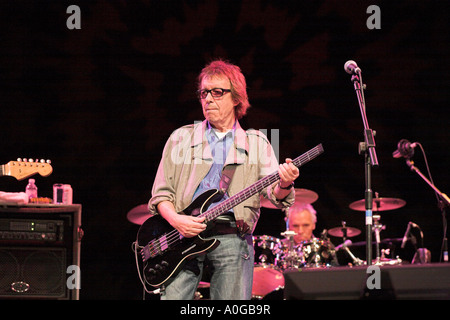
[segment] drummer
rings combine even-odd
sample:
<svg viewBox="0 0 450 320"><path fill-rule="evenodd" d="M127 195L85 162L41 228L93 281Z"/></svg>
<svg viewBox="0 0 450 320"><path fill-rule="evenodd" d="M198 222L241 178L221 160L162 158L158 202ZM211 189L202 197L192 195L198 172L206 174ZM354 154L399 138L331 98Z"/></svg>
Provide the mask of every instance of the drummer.
<svg viewBox="0 0 450 320"><path fill-rule="evenodd" d="M310 240L314 238L313 232L315 229L317 220L316 211L311 204L293 203L295 204L289 208L288 217L288 230L295 232L296 234L294 237L294 243L297 245L304 241Z"/></svg>
<svg viewBox="0 0 450 320"><path fill-rule="evenodd" d="M288 230L294 232L295 234L293 238L294 242L294 245L298 245L305 241L315 239L313 232L315 230L317 221L317 212L311 204L301 203L296 202L289 208L288 215ZM334 252L334 245L326 238L329 250L332 252L333 257L331 265L338 265L338 261ZM287 239L283 240L287 242Z"/></svg>

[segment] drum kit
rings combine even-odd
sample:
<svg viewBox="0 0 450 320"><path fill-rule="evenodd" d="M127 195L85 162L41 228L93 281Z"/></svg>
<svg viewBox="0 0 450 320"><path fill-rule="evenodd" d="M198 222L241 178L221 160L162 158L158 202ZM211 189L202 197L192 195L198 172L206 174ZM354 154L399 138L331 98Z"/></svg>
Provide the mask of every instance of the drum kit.
<svg viewBox="0 0 450 320"><path fill-rule="evenodd" d="M254 274L252 292L253 299L282 299L284 288L284 272L293 271L305 268L327 268L337 266L336 251L345 250L352 259L352 265L365 265L364 261L354 256L349 247L353 245L365 245L365 243L353 243L347 239L355 237L362 233L359 229L347 226L343 220L342 226L330 229L319 238L314 238L298 243L294 242L295 232L289 230L287 225L286 231L281 233L282 239L265 235L259 235L253 236L255 255ZM381 224L379 215L374 215L374 224L372 229L375 234L377 255L375 263L379 265L390 264L402 264L401 259L385 259L385 250L380 250L380 231L386 227ZM402 207L407 203L403 200L392 198L379 198L377 193L373 203L373 211L377 213L381 211L394 210ZM317 193L306 189L295 189L296 195L294 202L308 204L315 202L318 198ZM365 211L365 199L350 203L350 209L357 211ZM336 247L331 243L327 235L342 239L342 244ZM261 198L261 207L276 208L268 200ZM286 209L286 221L289 216L289 209Z"/></svg>
<svg viewBox="0 0 450 320"><path fill-rule="evenodd" d="M303 268L328 268L337 266L336 251L345 250L352 259L352 265L365 265L364 261L354 256L349 247L354 246L365 245L365 243L351 243L348 239L359 235L361 232L358 228L348 227L343 220L342 226L330 229L319 238L315 238L297 243L293 242L296 233L288 229L289 209L285 209L287 230L280 234L284 239L266 235L253 235L253 241L255 253L255 258L252 293L252 299L282 299L285 283L284 272L299 270ZM375 264L381 265L388 264L402 264L401 259L385 259L386 250L380 250L380 232L386 227L380 223L380 214L373 215L374 223L372 229L375 235L376 253ZM373 211L377 213L381 211L394 210L402 207L407 203L403 200L394 198L379 198L377 192L373 202ZM148 211L147 205L143 204L135 207L127 213L127 218L130 222L140 225L152 216ZM311 204L318 199L318 195L314 191L295 188L295 203ZM355 211L365 211L365 199L353 202L348 206ZM342 239L342 244L336 247L331 243L327 235ZM261 206L272 209L277 208L265 198L261 198ZM209 288L209 282L201 282L201 289ZM196 299L201 298L200 292L196 292Z"/></svg>

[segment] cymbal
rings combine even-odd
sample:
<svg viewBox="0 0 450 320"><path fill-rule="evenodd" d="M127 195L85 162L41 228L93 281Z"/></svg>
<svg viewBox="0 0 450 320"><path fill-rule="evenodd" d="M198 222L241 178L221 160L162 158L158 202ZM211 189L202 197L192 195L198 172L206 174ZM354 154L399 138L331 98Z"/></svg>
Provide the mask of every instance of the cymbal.
<svg viewBox="0 0 450 320"><path fill-rule="evenodd" d="M385 211L397 209L402 207L406 205L406 201L396 198L374 198L373 201L372 210L376 212L377 211ZM365 211L365 199L364 199L353 202L349 205L350 209L358 211Z"/></svg>
<svg viewBox="0 0 450 320"><path fill-rule="evenodd" d="M328 230L328 234L329 234L332 236L338 237L342 237L344 236L344 230L346 234L345 235L347 237L354 237L360 234L361 232L359 229L351 227L338 227Z"/></svg>
<svg viewBox="0 0 450 320"><path fill-rule="evenodd" d="M295 202L298 203L309 204L315 202L318 198L319 197L317 193L313 191L307 189L299 188L295 188ZM279 209L273 205L269 200L261 196L261 201L260 199L261 205L262 207L274 209Z"/></svg>
<svg viewBox="0 0 450 320"><path fill-rule="evenodd" d="M135 224L141 225L149 218L153 216L149 211L148 209L148 205L146 204L136 206L127 213L127 219L131 222Z"/></svg>

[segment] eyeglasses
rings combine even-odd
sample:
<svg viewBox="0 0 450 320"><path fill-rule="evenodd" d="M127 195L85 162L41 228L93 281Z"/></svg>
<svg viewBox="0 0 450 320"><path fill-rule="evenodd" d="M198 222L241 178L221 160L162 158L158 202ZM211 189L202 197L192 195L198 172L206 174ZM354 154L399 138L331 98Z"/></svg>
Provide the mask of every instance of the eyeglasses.
<svg viewBox="0 0 450 320"><path fill-rule="evenodd" d="M200 90L197 91L197 94L200 99L204 99L207 97L208 93L211 93L211 96L215 98L217 98L221 97L226 93L231 92L231 89L215 88L208 90L204 89Z"/></svg>

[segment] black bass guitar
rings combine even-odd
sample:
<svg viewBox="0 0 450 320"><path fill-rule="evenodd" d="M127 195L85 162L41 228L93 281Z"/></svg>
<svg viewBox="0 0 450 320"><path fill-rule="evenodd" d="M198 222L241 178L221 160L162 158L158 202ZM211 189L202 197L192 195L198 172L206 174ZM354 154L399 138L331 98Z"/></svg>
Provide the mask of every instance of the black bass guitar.
<svg viewBox="0 0 450 320"><path fill-rule="evenodd" d="M176 275L182 268L186 261L206 253L215 249L221 242L216 239L203 239L201 234L191 238L185 238L163 218L158 214L147 219L141 226L137 234L136 249L139 250L143 261L143 272L146 283L154 287L158 288L165 284ZM232 208L280 179L278 171L265 177L243 190L210 209L207 208L214 202L217 202L222 196L219 190L213 189L206 191L196 198L183 212L184 214L205 217L205 223L211 222L222 214L227 212ZM292 161L296 167L302 166L319 155L324 151L322 145L320 144Z"/></svg>

